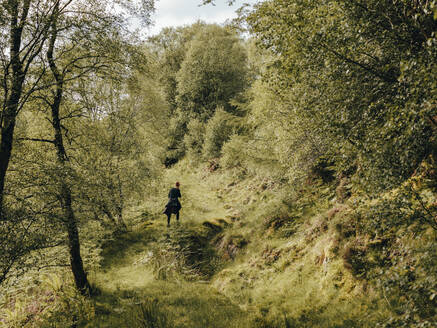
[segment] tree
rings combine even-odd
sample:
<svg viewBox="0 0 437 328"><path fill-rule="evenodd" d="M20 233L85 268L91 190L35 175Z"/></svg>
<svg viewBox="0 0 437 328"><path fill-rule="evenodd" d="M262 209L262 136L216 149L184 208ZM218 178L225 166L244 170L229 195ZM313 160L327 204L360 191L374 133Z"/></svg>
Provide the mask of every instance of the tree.
<svg viewBox="0 0 437 328"><path fill-rule="evenodd" d="M116 63L121 57L107 55L117 53L108 47L122 44L126 47L127 42L118 42L117 34L122 28L126 15L133 12L148 23L153 5L153 1L143 1L137 4L126 1L117 2L120 7L116 14L112 14L107 5L94 1L57 0L43 3L29 0L27 1L7 1L2 3L1 10L6 14L1 27L4 32L10 22L10 51L5 50L6 43L2 44L3 55L2 59L5 72L3 81L2 136L0 148L1 155L0 180L2 231L8 232L1 241L8 253L12 254L2 267L0 282L4 281L14 265L30 251L48 246L43 240L30 229L39 219L31 212L24 215L14 210L16 215L21 215L21 227L17 223L11 210L6 211L4 194L5 180L12 153L15 127L19 111L33 103L42 104L50 109L51 117L50 121L55 137L26 137L20 139L52 144L56 151L58 164L56 170L59 174L56 179L58 198L63 214L57 217L63 222L67 232L73 273L78 289L85 294L90 290L81 261L78 229L73 207L73 200L70 180L71 166L64 139L68 132L65 128L65 120L78 117L82 114L77 107L63 115L62 107L67 89L86 75L108 72L109 63ZM22 240L29 241L29 245L17 252L17 244L11 232L21 228ZM48 132L39 131L44 135ZM111 38L106 37L112 33Z"/></svg>
<svg viewBox="0 0 437 328"><path fill-rule="evenodd" d="M165 103L158 95L157 99L153 99L153 88L148 89L146 83L139 84L139 79L135 83L135 89L140 88L148 91L146 95L137 94L138 90L131 90L127 85L126 81L111 81L106 80L95 83L95 89L91 91L86 89L83 91L90 105L99 109L99 113L82 118L76 126L79 136L75 139L79 147L74 150L74 164L78 173L78 181L74 185L77 199L86 215L95 217L112 231L116 233L124 232L126 228L123 212L128 205L134 200L142 198L148 179L155 176L156 172L155 165L161 166L159 159L153 161L154 157L159 157L163 150L161 130L165 127L159 125L160 129L156 132L153 125L159 122L161 114L165 117L167 108L160 108L159 100ZM146 97L151 103L147 103L142 97ZM158 150L152 147L156 141Z"/></svg>
<svg viewBox="0 0 437 328"><path fill-rule="evenodd" d="M204 123L212 116L217 106L221 106L229 110L235 109L229 102L244 89L247 84L247 67L245 50L236 33L229 28L223 28L216 25L208 25L202 22L198 22L192 25L176 29L168 28L149 40L154 58L150 69L156 72L168 103L170 107L168 148L164 164L169 165L173 164L185 154L184 137L187 131L187 125L190 118L196 117Z"/></svg>
<svg viewBox="0 0 437 328"><path fill-rule="evenodd" d="M432 78L436 58L433 33L436 23L433 17L432 3L421 4L405 1L371 1L364 4L359 1L325 1L318 3L308 0L291 1L273 0L258 4L247 20L262 46L270 49L278 58L272 63L269 75L271 88L283 99L287 99L291 115L310 118L310 130L321 132L329 143L326 152L337 162L339 172L356 168L363 184L375 191L391 187L410 176L433 147L432 124L435 108L425 104L435 102L435 84ZM416 74L408 68L413 61L416 69L424 74ZM424 88L417 88L419 83L426 84Z"/></svg>
<svg viewBox="0 0 437 328"><path fill-rule="evenodd" d="M237 36L231 30L214 25L210 25L204 27L194 38L190 43L186 56L177 75L177 95L176 100L178 108L188 115L198 116L205 122L211 117L217 107L222 107L229 111L232 110L231 100L242 91L246 86L246 76L247 72L246 53Z"/></svg>
<svg viewBox="0 0 437 328"><path fill-rule="evenodd" d="M172 32L165 30L154 42L164 48L163 57L169 59L164 61L164 68L165 73L161 79L167 99L171 107L171 113L169 125L169 138L167 155L164 162L168 166L173 164L183 157L186 151L184 140L190 120L197 119L202 125L212 117L218 105L228 111L235 111L236 107L231 104L232 100L243 91L247 84L247 72L246 51L235 31L229 28L206 24L199 22L191 26ZM201 135L193 130L192 136L197 135L197 141L187 136L186 141L193 144L201 142Z"/></svg>
<svg viewBox="0 0 437 328"><path fill-rule="evenodd" d="M56 0L41 3L30 0L5 0L0 3L1 24L0 29L2 35L8 36L9 40L2 39L0 42L1 50L2 84L2 104L0 120L1 135L0 146L0 220L5 220L3 205L6 174L12 152L14 131L17 116L32 93L38 86L39 81L45 72L44 67L40 72L35 74L31 73L32 66L40 54L47 37L54 6Z"/></svg>
<svg viewBox="0 0 437 328"><path fill-rule="evenodd" d="M154 58L155 64L149 63L150 68L157 76L164 90L165 97L170 106L171 112L172 113L176 110L177 106L176 98L177 94L177 82L176 77L185 58L190 42L198 32L204 28L206 23L199 21L189 26L174 28L165 28L157 35L148 39L148 45L150 48Z"/></svg>
<svg viewBox="0 0 437 328"><path fill-rule="evenodd" d="M72 188L69 182L68 174L70 160L66 150L61 121L61 105L64 98L64 91L67 86L68 80L75 80L90 73L99 73L105 67L112 63L112 58L99 49L88 49L79 43L71 45L60 38L59 33L64 30L69 30L69 21L61 14L59 4L55 4L54 13L50 28L50 36L47 51L47 58L49 67L55 82L52 93L52 99L43 97L51 112L51 122L54 135L53 144L56 150L57 160L60 167L61 176L59 180L59 198L68 237L68 245L70 257L70 263L76 286L81 293L88 295L91 291L83 265L80 250L79 232L73 207ZM122 215L123 197L120 182L117 187L120 204L116 207L117 211L118 226L125 229ZM100 33L110 28L114 20L109 16L99 18L103 24L97 27ZM73 47L80 54L72 56L68 53ZM57 62L55 59L55 49L58 55ZM58 27L62 21L65 25ZM70 73L76 74L69 78ZM57 48L56 42L61 43ZM79 22L79 26L85 22ZM117 179L120 181L120 174Z"/></svg>

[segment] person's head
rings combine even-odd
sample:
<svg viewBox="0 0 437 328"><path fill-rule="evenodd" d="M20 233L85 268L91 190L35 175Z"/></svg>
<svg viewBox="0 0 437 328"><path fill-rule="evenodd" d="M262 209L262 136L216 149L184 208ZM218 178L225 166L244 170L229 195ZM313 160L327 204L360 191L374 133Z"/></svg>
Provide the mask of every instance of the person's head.
<svg viewBox="0 0 437 328"><path fill-rule="evenodd" d="M177 189L178 188L180 187L180 183L178 182L177 181L175 185Z"/></svg>

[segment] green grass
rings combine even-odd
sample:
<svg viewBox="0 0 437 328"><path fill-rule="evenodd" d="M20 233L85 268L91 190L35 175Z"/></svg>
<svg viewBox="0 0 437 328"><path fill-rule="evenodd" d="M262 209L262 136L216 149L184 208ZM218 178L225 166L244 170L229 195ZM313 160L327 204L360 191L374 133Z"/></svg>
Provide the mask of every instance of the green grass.
<svg viewBox="0 0 437 328"><path fill-rule="evenodd" d="M163 185L171 187L170 181L182 181L182 200L184 209L181 214L181 222L177 225L172 218L172 227L167 229L165 216L155 216L151 224L146 225L140 224L130 232L105 245L102 254L103 259L101 269L92 276L93 283L101 294L95 297L96 307L96 318L85 327L132 327L141 326L141 320L137 317L141 310L142 304L157 303L156 316L163 315L169 327L249 327L247 316L243 310L228 298L219 293L206 281L186 281L183 276L175 276L168 280L159 280L154 272L153 251L163 246L163 240L175 238L178 233L192 229L203 229L201 223L214 217L224 217L228 214L222 203L214 195L204 183L198 184L199 177L192 174L181 175L170 171ZM147 200L151 209L160 201L156 198ZM164 203L167 190L164 189L161 202ZM154 211L159 214L159 207Z"/></svg>
<svg viewBox="0 0 437 328"><path fill-rule="evenodd" d="M95 284L103 293L95 299L99 307L104 309L88 327L102 327L123 326L124 322L118 322L121 313L135 317L144 302L148 304L155 302L158 318L163 313L168 326L177 327L372 327L369 322L357 321L368 309L368 302L364 301L362 287L344 267L342 258L332 252L336 242L335 221L323 214L334 205L326 200L330 197L315 195L311 205L291 208L283 204L284 190L264 187L256 178L239 180L222 172L211 173L201 169L191 170L187 163L183 162L164 174L161 193L145 200L145 206L155 213L153 223L148 225L139 224L134 230L106 247L102 254L104 259L102 269L95 275ZM211 279L201 276L193 281L192 276L178 274L159 280L153 265L153 251L167 246L165 240L176 240L183 231L187 233L208 235L203 224L205 220L219 226L218 235L210 236L217 256L221 258ZM165 204L166 193L175 181L181 181L182 202L181 223L177 226L173 219L171 229L166 228L166 217L159 215L161 208L156 204ZM299 220L285 238L283 233L265 230L264 222L266 217L295 211ZM317 262L322 255L329 258L325 264ZM226 256L230 249L236 253L233 258ZM174 257L169 257L166 264L171 265Z"/></svg>
<svg viewBox="0 0 437 328"><path fill-rule="evenodd" d="M213 290L209 286L200 283L157 281L151 281L140 288L136 287L131 289L105 290L96 299L98 313L95 319L85 327L132 327L136 327L139 321L128 324L124 322L126 316L131 317L141 304L147 304L155 301L160 312L166 317L169 327L245 327L243 311L228 299ZM123 318L119 319L121 313Z"/></svg>
<svg viewBox="0 0 437 328"><path fill-rule="evenodd" d="M207 283L203 282L190 282L183 279L161 280L156 279L151 263L151 249L157 242L160 235L175 234L175 229L168 230L161 222L155 224L144 231L128 233L106 247L103 252L104 261L101 269L93 278L94 283L101 294L95 297L96 307L96 318L85 327L131 327L141 323L139 318L136 322L127 323L126 317L135 317L142 304L156 302L159 313L163 313L170 327L244 327L245 316L240 308L227 298L220 294Z"/></svg>
<svg viewBox="0 0 437 328"><path fill-rule="evenodd" d="M79 327L94 328L125 327L134 328L139 327L234 328L303 327L337 328L373 327L376 318L386 315L385 305L377 297L377 292L356 279L345 266L339 247L344 245L336 228L337 223L348 219L347 206L330 201L332 195L329 188L322 189L317 186L306 192L307 199L291 202L289 195L292 191L279 186L265 187L265 181L256 177L242 179L223 171L209 172L201 168L193 169L184 161L164 173L161 183L144 200L140 206L129 211L131 230L102 245L101 266L88 274L96 293L92 298L93 310L85 307L90 319L79 321ZM177 181L181 181L182 203L181 221L177 225L173 217L171 229L166 227L166 218L162 213L168 190ZM282 226L271 228L276 219ZM52 322L50 327L63 327Z"/></svg>

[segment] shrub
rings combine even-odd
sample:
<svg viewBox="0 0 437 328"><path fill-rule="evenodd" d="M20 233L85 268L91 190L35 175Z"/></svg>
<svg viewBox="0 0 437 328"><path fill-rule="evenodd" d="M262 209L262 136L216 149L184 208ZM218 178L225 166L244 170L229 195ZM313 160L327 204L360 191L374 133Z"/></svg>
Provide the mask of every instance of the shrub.
<svg viewBox="0 0 437 328"><path fill-rule="evenodd" d="M183 139L185 134L187 130L187 126L189 119L180 109L175 111L174 116L170 120L168 130L169 128L169 139L164 164L168 167L178 162L185 154L185 144Z"/></svg>
<svg viewBox="0 0 437 328"><path fill-rule="evenodd" d="M357 210L359 218L358 230L371 238L368 245L371 249L364 254L352 254L352 260L360 262L368 269L364 271L367 279L371 281L383 294L393 312L391 316L381 323L381 327L431 327L437 315L437 294L435 290L437 273L437 247L435 243L436 231L432 226L427 218L430 214L429 203L434 202L432 197L427 198L427 190L414 191L409 181L401 187L385 194L378 199L363 204Z"/></svg>
<svg viewBox="0 0 437 328"><path fill-rule="evenodd" d="M221 165L226 168L230 168L243 167L245 166L245 160L246 156L245 155L244 150L247 146L247 138L243 136L233 134L230 138L229 141L224 144L222 148L222 152Z"/></svg>
<svg viewBox="0 0 437 328"><path fill-rule="evenodd" d="M218 108L213 117L209 120L206 126L205 135L205 142L203 147L203 151L204 157L208 159L220 157L222 149L223 144L229 140L232 135L238 127L238 122L239 118L227 112L224 109Z"/></svg>
<svg viewBox="0 0 437 328"><path fill-rule="evenodd" d="M80 294L74 286L72 282L63 278L64 274L60 275L46 275L39 278L41 280L39 286L28 288L24 293L23 290L6 292L0 308L0 327L19 327L26 328L39 327L43 328L74 327L82 326L88 321L93 319L95 315L92 300ZM24 286L27 282L24 278L22 282Z"/></svg>
<svg viewBox="0 0 437 328"><path fill-rule="evenodd" d="M197 119L191 119L187 126L187 132L184 137L184 143L187 150L188 154L196 158L200 157L202 153L203 143L204 145L205 130L205 126L202 122Z"/></svg>

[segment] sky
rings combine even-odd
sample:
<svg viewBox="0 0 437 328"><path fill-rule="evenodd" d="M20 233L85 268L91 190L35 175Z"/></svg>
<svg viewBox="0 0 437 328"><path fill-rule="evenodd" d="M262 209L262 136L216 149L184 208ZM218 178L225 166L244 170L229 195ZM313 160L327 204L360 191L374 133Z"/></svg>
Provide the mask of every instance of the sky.
<svg viewBox="0 0 437 328"><path fill-rule="evenodd" d="M235 18L236 16L235 11L245 3L253 4L259 1L255 0L237 0L233 6L228 6L225 0L216 0L216 6L209 5L199 6L203 0L157 0L156 5L156 11L153 16L154 24L147 32L148 35L156 35L164 27L172 26L173 27L184 25L188 25L197 21L198 20L202 20L208 23L222 23L229 19Z"/></svg>

